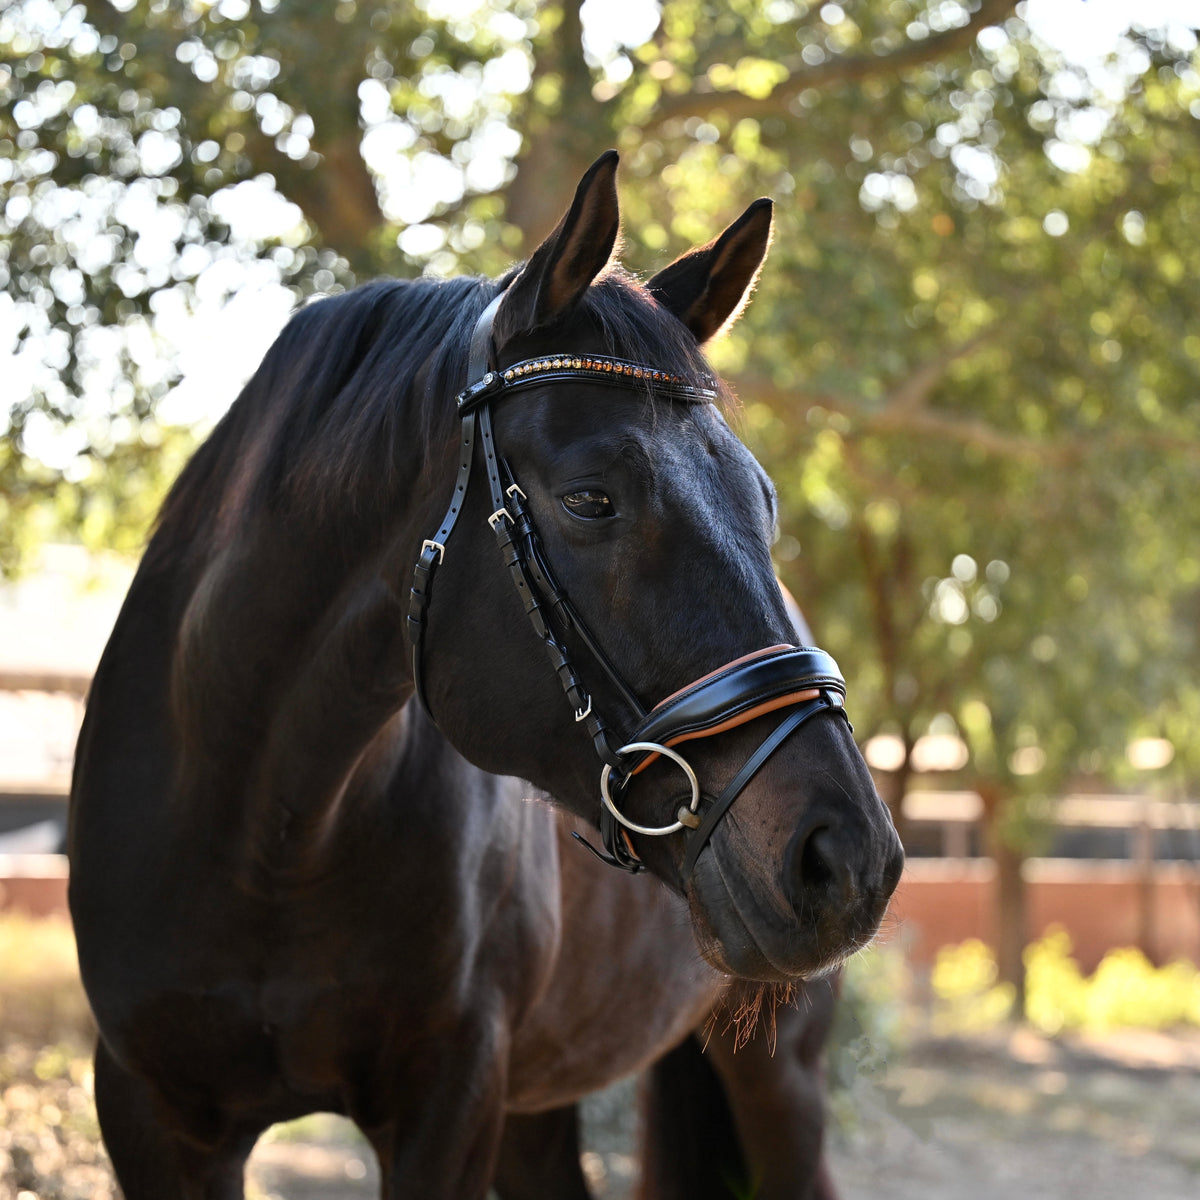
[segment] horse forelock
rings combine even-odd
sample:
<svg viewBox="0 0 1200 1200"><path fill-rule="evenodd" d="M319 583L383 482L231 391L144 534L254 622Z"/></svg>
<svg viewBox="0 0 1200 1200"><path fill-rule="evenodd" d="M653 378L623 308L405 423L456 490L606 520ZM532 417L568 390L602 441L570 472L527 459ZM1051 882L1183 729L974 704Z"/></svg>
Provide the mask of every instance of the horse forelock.
<svg viewBox="0 0 1200 1200"><path fill-rule="evenodd" d="M677 375L698 387L710 387L715 374L691 332L671 313L657 301L643 284L618 265L613 265L584 293L581 306L585 319L590 319L599 330L607 353ZM717 378L717 400L725 412L733 407L732 392Z"/></svg>

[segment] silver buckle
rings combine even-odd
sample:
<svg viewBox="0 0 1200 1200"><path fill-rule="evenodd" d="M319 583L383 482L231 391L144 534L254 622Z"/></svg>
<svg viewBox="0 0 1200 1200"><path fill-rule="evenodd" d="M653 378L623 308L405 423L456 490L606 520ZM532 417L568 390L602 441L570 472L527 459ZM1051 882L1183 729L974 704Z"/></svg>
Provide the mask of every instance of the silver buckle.
<svg viewBox="0 0 1200 1200"><path fill-rule="evenodd" d="M576 723L583 721L592 711L592 699L590 695L587 698L587 706L583 709L576 709L574 715Z"/></svg>
<svg viewBox="0 0 1200 1200"><path fill-rule="evenodd" d="M444 560L445 545L431 539L426 539L422 544L422 553L426 550L432 548L437 551L437 561L440 565Z"/></svg>
<svg viewBox="0 0 1200 1200"><path fill-rule="evenodd" d="M507 509L502 507L494 512L488 519L488 523L495 532L501 519L505 519L511 524L513 523L512 518Z"/></svg>

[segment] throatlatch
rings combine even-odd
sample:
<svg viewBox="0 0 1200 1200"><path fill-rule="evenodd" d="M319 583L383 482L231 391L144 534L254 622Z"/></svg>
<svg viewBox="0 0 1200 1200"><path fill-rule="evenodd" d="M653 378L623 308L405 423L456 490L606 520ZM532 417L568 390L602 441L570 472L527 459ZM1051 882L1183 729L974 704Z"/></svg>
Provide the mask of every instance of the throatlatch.
<svg viewBox="0 0 1200 1200"><path fill-rule="evenodd" d="M711 381L696 383L646 365L606 356L559 353L523 361L501 370L492 369L492 325L504 293L492 300L478 319L471 338L467 387L456 398L461 421L459 467L450 505L436 534L424 542L414 570L407 622L413 657L413 679L420 704L430 712L423 677L423 637L434 578L465 502L478 442L491 495L490 524L517 592L578 722L585 728L602 763L599 823L604 852L574 835L604 862L634 873L644 869L628 835L663 836L684 832L686 847L681 875L684 887L717 823L768 757L805 721L826 710L844 715L845 683L834 659L821 649L786 645L768 647L718 668L647 711L606 654L552 573L521 488L495 447L491 406L508 395L544 384L579 382L645 390L677 403L712 403L718 394ZM786 714L717 797L707 794L677 746L695 738L714 736L778 710ZM649 826L633 822L619 809L634 777L661 757L675 764L687 778L688 792L668 824ZM626 740L614 739L568 654L567 642L576 642L634 715L636 726Z"/></svg>

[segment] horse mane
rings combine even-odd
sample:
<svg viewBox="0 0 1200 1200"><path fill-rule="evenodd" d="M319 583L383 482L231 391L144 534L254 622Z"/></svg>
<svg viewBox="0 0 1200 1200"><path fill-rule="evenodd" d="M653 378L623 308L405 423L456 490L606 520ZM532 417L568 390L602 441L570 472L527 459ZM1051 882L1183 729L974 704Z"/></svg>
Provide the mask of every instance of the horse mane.
<svg viewBox="0 0 1200 1200"><path fill-rule="evenodd" d="M466 385L467 351L474 324L492 297L510 284L519 267L498 281L474 278L375 281L299 309L267 352L259 368L176 481L160 513L149 554L158 560L183 553L204 555L221 528L230 529L262 510L293 513L318 521L350 508L373 527L387 521L403 491L420 479L458 428L453 396ZM710 370L692 335L633 278L615 267L586 291L581 305L600 330L608 354L643 362L698 382Z"/></svg>

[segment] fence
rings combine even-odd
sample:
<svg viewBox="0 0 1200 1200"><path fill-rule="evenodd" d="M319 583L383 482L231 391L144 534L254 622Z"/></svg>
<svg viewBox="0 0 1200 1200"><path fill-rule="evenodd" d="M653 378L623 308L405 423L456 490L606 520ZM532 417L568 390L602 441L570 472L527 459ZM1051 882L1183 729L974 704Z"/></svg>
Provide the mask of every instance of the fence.
<svg viewBox="0 0 1200 1200"><path fill-rule="evenodd" d="M1113 946L1140 944L1160 962L1181 956L1200 963L1200 807L1141 796L1073 795L1058 801L1055 818L1061 831L1111 834L1112 858L1045 858L1028 860L1025 870L1031 939L1055 924L1068 929L1083 967L1090 968ZM974 937L995 944L994 868L988 860L978 857L979 798L972 792L916 789L905 796L904 811L915 841L929 856L911 855L891 910L887 936L902 944L916 962L930 962L940 947ZM14 826L42 830L40 849L59 849L65 824L67 775L64 762L42 779L4 780L0 762L0 844ZM41 915L66 909L67 860L59 853L0 853L0 905ZM73 712L80 712L91 679L83 673L0 670L0 692L70 697ZM1193 861L1160 862L1163 835L1176 835L1191 852L1180 857ZM63 745L73 743L74 729L59 736Z"/></svg>

